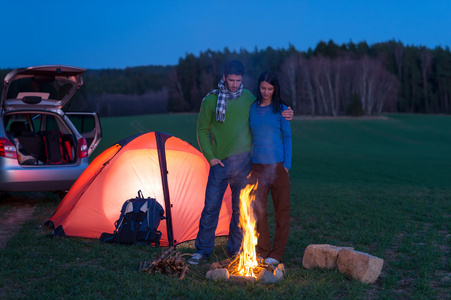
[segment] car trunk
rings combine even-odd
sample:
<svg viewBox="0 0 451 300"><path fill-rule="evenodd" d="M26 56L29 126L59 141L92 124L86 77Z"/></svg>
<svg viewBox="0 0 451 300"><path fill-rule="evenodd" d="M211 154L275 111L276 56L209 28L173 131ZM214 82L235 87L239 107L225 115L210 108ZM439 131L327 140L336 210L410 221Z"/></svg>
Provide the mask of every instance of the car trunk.
<svg viewBox="0 0 451 300"><path fill-rule="evenodd" d="M76 138L70 129L58 114L42 113L17 113L8 115L4 119L8 138L16 148L17 156L19 164L24 165L53 165L72 164L76 162L77 158L77 153Z"/></svg>

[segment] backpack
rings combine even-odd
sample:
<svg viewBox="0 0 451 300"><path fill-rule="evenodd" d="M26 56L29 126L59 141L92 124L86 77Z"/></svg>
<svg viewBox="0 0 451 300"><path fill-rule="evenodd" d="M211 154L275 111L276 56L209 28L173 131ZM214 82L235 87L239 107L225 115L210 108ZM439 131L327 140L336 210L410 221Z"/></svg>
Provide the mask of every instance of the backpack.
<svg viewBox="0 0 451 300"><path fill-rule="evenodd" d="M130 199L125 201L122 207L120 217L115 223L115 230L113 234L103 233L100 238L101 241L111 243L128 244L132 244L136 243L152 245L158 248L160 244L161 232L157 230L161 220L165 219L163 207L153 198L144 198L140 189L138 192L138 197Z"/></svg>
<svg viewBox="0 0 451 300"><path fill-rule="evenodd" d="M45 148L47 161L46 159L46 164L59 164L67 162L63 152L62 141L62 136L61 132L54 130L50 131L46 131L43 137Z"/></svg>

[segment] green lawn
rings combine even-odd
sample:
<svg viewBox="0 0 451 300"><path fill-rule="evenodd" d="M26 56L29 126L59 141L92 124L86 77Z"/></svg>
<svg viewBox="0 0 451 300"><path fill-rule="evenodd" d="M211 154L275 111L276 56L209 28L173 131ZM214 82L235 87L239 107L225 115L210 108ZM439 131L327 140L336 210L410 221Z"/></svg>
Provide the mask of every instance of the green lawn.
<svg viewBox="0 0 451 300"><path fill-rule="evenodd" d="M4 298L144 298L247 299L302 298L323 299L362 298L443 299L451 297L451 173L451 116L405 115L388 115L377 119L352 118L336 119L296 119L291 122L293 138L293 165L290 173L292 180L291 205L291 232L284 261L287 271L285 279L274 285L248 284L244 285L225 282L214 282L204 279L209 265L191 266L186 278L181 280L160 275L148 275L138 271L139 262L152 259L162 250L137 245L131 246L103 244L98 241L69 238L48 238L49 229L39 227L51 214L58 204L57 198L47 194L39 201L34 215L9 242L6 248L1 250L0 295ZM351 279L335 270L307 270L302 267L303 252L308 244L330 244L338 246L351 246L358 250L384 259L384 267L376 283L369 285ZM197 114L171 114L110 118L102 119L103 139L94 156L122 138L141 132L162 131L184 139L197 147L195 132ZM224 258L225 238L218 238L210 263ZM177 247L181 253L196 251L191 241ZM1 206L7 207L4 199Z"/></svg>

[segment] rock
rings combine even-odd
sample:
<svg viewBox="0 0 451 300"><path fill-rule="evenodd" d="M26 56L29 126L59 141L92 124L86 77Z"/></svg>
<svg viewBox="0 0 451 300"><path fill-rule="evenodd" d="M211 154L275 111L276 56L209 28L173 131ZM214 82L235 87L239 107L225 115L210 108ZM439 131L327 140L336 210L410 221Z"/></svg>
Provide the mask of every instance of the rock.
<svg viewBox="0 0 451 300"><path fill-rule="evenodd" d="M285 269L283 264L281 262L277 267L277 269L279 269L284 273L285 273Z"/></svg>
<svg viewBox="0 0 451 300"><path fill-rule="evenodd" d="M211 270L206 273L206 277L207 279L216 280L226 280L230 278L229 273L227 269L223 268L219 268L217 269Z"/></svg>
<svg viewBox="0 0 451 300"><path fill-rule="evenodd" d="M284 275L284 273L281 269L277 268L274 271L274 276L278 278L278 280L282 279Z"/></svg>
<svg viewBox="0 0 451 300"><path fill-rule="evenodd" d="M353 250L353 247L340 247L334 246L327 244L310 244L305 250L303 258L303 267L307 269L314 268L314 267L332 269L337 267L336 261L337 262L338 255L342 249L348 249Z"/></svg>
<svg viewBox="0 0 451 300"><path fill-rule="evenodd" d="M380 258L361 252L348 249L343 249L339 252L337 262L338 270L342 273L346 274L354 278L359 280L364 283L374 283L379 276L382 269L384 260Z"/></svg>
<svg viewBox="0 0 451 300"><path fill-rule="evenodd" d="M244 283L251 282L251 283L255 282L256 279L254 277L248 276L231 275L229 278L230 283L231 282L238 283Z"/></svg>
<svg viewBox="0 0 451 300"><path fill-rule="evenodd" d="M257 281L263 284L272 284L277 282L280 278L276 277L274 274L264 269L259 273L257 277ZM276 270L278 270L277 268Z"/></svg>

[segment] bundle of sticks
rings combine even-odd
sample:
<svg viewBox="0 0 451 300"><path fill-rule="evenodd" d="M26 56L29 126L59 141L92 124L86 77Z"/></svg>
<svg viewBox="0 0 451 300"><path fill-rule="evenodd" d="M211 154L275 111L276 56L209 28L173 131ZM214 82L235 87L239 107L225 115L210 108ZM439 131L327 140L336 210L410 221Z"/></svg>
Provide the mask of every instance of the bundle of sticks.
<svg viewBox="0 0 451 300"><path fill-rule="evenodd" d="M192 255L190 254L185 254L181 255L179 251L175 251L175 247L171 247L163 253L161 253L159 257L153 261L148 261L140 262L139 270L140 270L149 274L154 273L159 273L179 277L179 279L183 279L185 277L188 267L182 257L186 255Z"/></svg>

